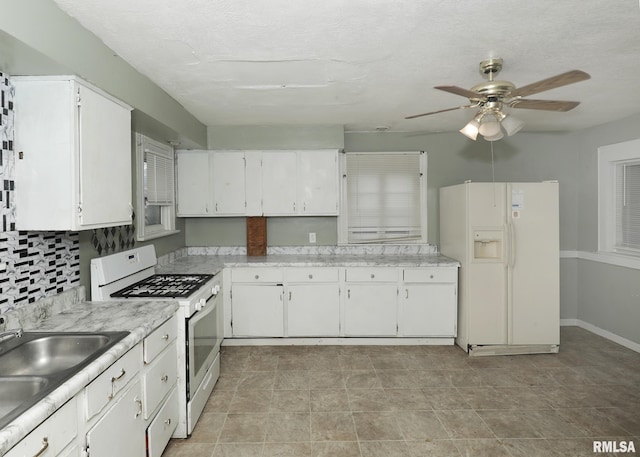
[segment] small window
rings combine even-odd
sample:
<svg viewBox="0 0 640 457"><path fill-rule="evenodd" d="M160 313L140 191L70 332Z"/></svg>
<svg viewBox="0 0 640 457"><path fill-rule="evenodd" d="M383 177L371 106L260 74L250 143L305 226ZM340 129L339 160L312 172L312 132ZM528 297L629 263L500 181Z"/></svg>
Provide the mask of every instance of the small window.
<svg viewBox="0 0 640 457"><path fill-rule="evenodd" d="M346 152L343 160L342 207L339 219L340 232L339 243L426 243L426 154L422 152Z"/></svg>
<svg viewBox="0 0 640 457"><path fill-rule="evenodd" d="M640 160L616 164L616 220L615 249L622 251L632 251L637 254L640 254Z"/></svg>
<svg viewBox="0 0 640 457"><path fill-rule="evenodd" d="M599 250L606 252L636 256L640 256L640 140L626 142L602 147L598 150L599 172Z"/></svg>
<svg viewBox="0 0 640 457"><path fill-rule="evenodd" d="M137 166L138 208L137 222L138 240L146 240L178 233L175 229L174 178L174 152L171 146L153 140L141 134L136 134L137 156Z"/></svg>

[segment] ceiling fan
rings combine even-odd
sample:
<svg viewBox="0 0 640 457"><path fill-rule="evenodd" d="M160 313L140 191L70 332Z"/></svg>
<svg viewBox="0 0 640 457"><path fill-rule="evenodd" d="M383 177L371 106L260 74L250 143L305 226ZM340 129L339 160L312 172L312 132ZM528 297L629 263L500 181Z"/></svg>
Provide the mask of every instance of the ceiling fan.
<svg viewBox="0 0 640 457"><path fill-rule="evenodd" d="M582 81L590 78L589 74L579 70L573 70L518 88L509 81L497 80L493 78L502 70L503 62L502 58L495 58L480 61L480 72L488 81L474 86L469 90L456 86L435 86L436 89L462 96L468 98L471 104L404 117L408 119L461 109L479 108L478 112L470 122L459 131L467 137L475 141L479 132L488 142L502 139L505 133L510 136L518 132L525 125L522 121L512 116L502 113L504 107L523 109L545 110L549 111L566 112L578 106L580 102L570 101L525 99L523 97Z"/></svg>

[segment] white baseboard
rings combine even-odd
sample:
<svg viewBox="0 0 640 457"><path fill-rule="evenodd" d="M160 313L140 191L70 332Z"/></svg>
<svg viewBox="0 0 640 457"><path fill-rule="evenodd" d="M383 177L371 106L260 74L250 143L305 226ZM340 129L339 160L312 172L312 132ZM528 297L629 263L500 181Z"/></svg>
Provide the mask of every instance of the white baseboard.
<svg viewBox="0 0 640 457"><path fill-rule="evenodd" d="M623 346L636 352L640 353L640 344L603 329L587 322L577 319L560 319L560 326L577 326Z"/></svg>
<svg viewBox="0 0 640 457"><path fill-rule="evenodd" d="M349 337L349 338L336 337L300 338L288 337L290 338L225 338L222 343L222 346L260 346L264 345L277 346L312 345L339 345L341 346L352 345L454 345L454 339L445 337L439 338L386 338L382 337L370 338Z"/></svg>

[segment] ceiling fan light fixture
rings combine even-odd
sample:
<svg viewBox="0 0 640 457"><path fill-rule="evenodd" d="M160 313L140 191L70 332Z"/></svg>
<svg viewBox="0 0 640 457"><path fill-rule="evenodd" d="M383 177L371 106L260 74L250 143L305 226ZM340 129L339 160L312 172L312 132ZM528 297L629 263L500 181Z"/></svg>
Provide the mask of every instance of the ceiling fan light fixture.
<svg viewBox="0 0 640 457"><path fill-rule="evenodd" d="M459 132L466 136L470 139L476 141L479 131L480 124L477 115L463 127Z"/></svg>
<svg viewBox="0 0 640 457"><path fill-rule="evenodd" d="M491 142L499 140L503 138L504 136L504 134L502 130L498 130L498 132L494 135L491 136L483 135L484 139Z"/></svg>
<svg viewBox="0 0 640 457"><path fill-rule="evenodd" d="M479 128L479 132L482 136L487 137L491 137L497 135L501 130L500 124L497 118L493 115L489 115L484 117L483 118Z"/></svg>
<svg viewBox="0 0 640 457"><path fill-rule="evenodd" d="M522 129L524 125L523 121L510 115L505 115L501 122L503 128L508 136L512 136L518 132Z"/></svg>

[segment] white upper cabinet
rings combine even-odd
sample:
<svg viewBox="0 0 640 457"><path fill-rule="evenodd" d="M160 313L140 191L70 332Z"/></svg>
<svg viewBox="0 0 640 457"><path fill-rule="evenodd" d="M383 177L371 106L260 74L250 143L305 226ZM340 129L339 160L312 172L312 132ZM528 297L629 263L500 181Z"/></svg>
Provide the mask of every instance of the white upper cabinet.
<svg viewBox="0 0 640 457"><path fill-rule="evenodd" d="M211 189L210 168L210 156L209 151L203 150L181 150L176 152L177 197L177 216L194 216L213 215L213 197Z"/></svg>
<svg viewBox="0 0 640 457"><path fill-rule="evenodd" d="M178 201L178 216L300 216L337 215L339 192L337 149L325 150L251 150L177 151ZM203 153L208 154L207 164L204 157L194 157Z"/></svg>
<svg viewBox="0 0 640 457"><path fill-rule="evenodd" d="M338 215L338 208L339 188L337 150L306 150L298 151L297 192L299 212L302 215Z"/></svg>
<svg viewBox="0 0 640 457"><path fill-rule="evenodd" d="M132 220L131 153L131 108L97 88L73 76L55 76L51 77L13 77L12 81L15 88L15 149L17 156L15 168L16 184L16 227L20 230L80 230L130 224Z"/></svg>
<svg viewBox="0 0 640 457"><path fill-rule="evenodd" d="M264 215L271 216L296 215L297 155L297 151L262 151L262 210Z"/></svg>
<svg viewBox="0 0 640 457"><path fill-rule="evenodd" d="M245 177L246 161L244 151L214 151L211 155L212 167L211 180L211 184L213 188L214 208L214 214L218 216L240 216L245 215L246 211Z"/></svg>

